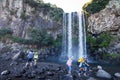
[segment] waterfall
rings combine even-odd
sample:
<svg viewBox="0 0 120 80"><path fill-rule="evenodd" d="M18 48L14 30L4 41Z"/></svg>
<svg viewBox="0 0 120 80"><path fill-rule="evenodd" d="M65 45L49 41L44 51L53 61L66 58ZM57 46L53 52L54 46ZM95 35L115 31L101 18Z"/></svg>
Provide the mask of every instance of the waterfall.
<svg viewBox="0 0 120 80"><path fill-rule="evenodd" d="M62 43L62 58L64 57L65 60L67 56L67 58L68 58L72 56L74 57L74 60L77 60L81 57L87 57L86 44L86 37L85 22L85 18L83 13L81 12L77 13L73 12L74 13L68 13L68 16L67 13L63 13L63 32L62 36L63 34ZM74 45L74 42L72 38L77 34L75 33L78 33L77 37L78 41L77 39L78 42L77 45ZM77 17L77 18L74 17L78 16Z"/></svg>
<svg viewBox="0 0 120 80"><path fill-rule="evenodd" d="M82 19L82 13L80 12L78 13L79 23L79 37L78 35L79 39L78 51L79 49L78 54L78 59L80 57L84 57L84 52L83 54L84 50L83 52L84 49L83 44L83 32Z"/></svg>
<svg viewBox="0 0 120 80"><path fill-rule="evenodd" d="M67 18L66 13L63 13L63 25L62 38L62 53L60 58L63 59L65 59L67 56L67 35L66 37L67 33L66 35L67 31L67 24L66 26L67 22L67 20L66 22Z"/></svg>
<svg viewBox="0 0 120 80"><path fill-rule="evenodd" d="M79 12L78 17L79 15L79 49L78 47L79 51L79 57L83 57L87 58L87 54L86 45L86 30L85 26L86 28L85 24L85 20L84 13L83 12Z"/></svg>
<svg viewBox="0 0 120 80"><path fill-rule="evenodd" d="M84 29L83 33L84 37L83 35L84 39L83 37L84 41L83 39L84 43L83 41L84 51L84 57L87 58L88 56L87 57L87 53L86 40L86 30L85 26L86 28L85 17L84 12L82 18L83 22L82 20L83 26L83 31Z"/></svg>
<svg viewBox="0 0 120 80"><path fill-rule="evenodd" d="M71 57L72 55L72 20L71 13L69 13L68 16L68 57Z"/></svg>

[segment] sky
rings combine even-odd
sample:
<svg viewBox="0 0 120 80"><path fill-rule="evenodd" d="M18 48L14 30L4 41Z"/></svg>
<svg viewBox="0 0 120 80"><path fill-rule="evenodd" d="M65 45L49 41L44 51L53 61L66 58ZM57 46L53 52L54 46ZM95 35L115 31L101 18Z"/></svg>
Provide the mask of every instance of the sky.
<svg viewBox="0 0 120 80"><path fill-rule="evenodd" d="M66 12L78 12L82 10L82 6L87 2L91 0L42 0L46 3L49 3L57 5L57 7L59 7L63 9L65 13Z"/></svg>

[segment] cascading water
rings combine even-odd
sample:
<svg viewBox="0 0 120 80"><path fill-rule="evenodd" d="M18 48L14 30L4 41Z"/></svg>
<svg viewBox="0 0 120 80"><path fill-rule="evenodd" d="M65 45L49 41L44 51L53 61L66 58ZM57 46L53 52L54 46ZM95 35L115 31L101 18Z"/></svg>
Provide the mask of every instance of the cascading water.
<svg viewBox="0 0 120 80"><path fill-rule="evenodd" d="M74 56L72 54L72 17L70 12L68 15L68 57Z"/></svg>
<svg viewBox="0 0 120 80"><path fill-rule="evenodd" d="M78 48L79 52L78 50L79 54L78 52L78 57L84 57L83 49L84 51L83 46L83 32L82 19L82 13L80 12L78 13L79 21L79 44Z"/></svg>
<svg viewBox="0 0 120 80"><path fill-rule="evenodd" d="M67 18L66 13L63 13L63 25L62 38L62 53L60 57L61 59L59 60L64 59L67 57L67 35L66 37L67 33L66 35L67 31L67 24L66 26L67 22Z"/></svg>
<svg viewBox="0 0 120 80"><path fill-rule="evenodd" d="M85 26L86 28L85 17L84 12L82 16L83 29L83 36L84 34L83 38L84 36L83 40L84 38L83 43L84 49L83 47L84 51L83 49L84 53L84 57L87 58L88 56L87 57L87 53L86 40L86 30Z"/></svg>
<svg viewBox="0 0 120 80"><path fill-rule="evenodd" d="M64 13L63 16L63 37L62 41L63 39L62 44L62 55L61 55L63 59L63 56L68 58L72 56L74 57L74 60L77 60L81 57L87 57L86 44L86 36L85 27L85 23L84 14L83 16L82 12L77 13L73 13L73 16L72 13L68 13L68 16L67 13ZM74 46L72 45L74 45L73 36L76 35L73 31L79 31L77 32L78 34L77 38L78 40L78 44ZM79 29L77 30L73 30L76 29L72 27L76 27ZM75 17L75 14L76 14L78 15L76 19ZM74 50L75 46L77 49L78 50ZM77 22L74 21L76 20Z"/></svg>

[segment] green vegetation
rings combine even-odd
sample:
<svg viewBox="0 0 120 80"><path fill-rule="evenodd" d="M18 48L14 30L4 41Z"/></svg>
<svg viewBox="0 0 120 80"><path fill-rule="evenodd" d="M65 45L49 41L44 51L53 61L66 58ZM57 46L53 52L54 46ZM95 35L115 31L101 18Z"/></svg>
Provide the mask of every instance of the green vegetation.
<svg viewBox="0 0 120 80"><path fill-rule="evenodd" d="M45 46L57 46L61 45L61 41L59 41L63 38L59 36L58 35L57 39L54 39L52 35L47 33L47 30L43 29L41 30L33 29L29 32L30 34L30 39L34 45L37 45L38 47Z"/></svg>
<svg viewBox="0 0 120 80"><path fill-rule="evenodd" d="M11 35L13 34L13 31L10 29L0 29L0 39L2 42L6 42L8 39L13 41L14 42L21 43L19 44L31 45L35 45L39 48L45 46L60 46L61 44L62 37L60 36L57 37L57 39L53 39L53 36L52 35L47 33L47 31L42 29L43 30L33 29L29 29L29 31L28 31L30 39L26 39L16 36Z"/></svg>
<svg viewBox="0 0 120 80"><path fill-rule="evenodd" d="M110 58L114 59L115 58L120 57L120 55L116 53L108 54L110 53L104 53L103 56L105 58Z"/></svg>
<svg viewBox="0 0 120 80"><path fill-rule="evenodd" d="M96 13L105 8L106 5L108 4L109 0L92 0L92 3L88 4L85 4L83 8L88 14L92 14Z"/></svg>
<svg viewBox="0 0 120 80"><path fill-rule="evenodd" d="M90 44L92 47L92 51L97 50L99 48L103 48L108 47L112 40L112 37L110 33L108 32L104 32L102 33L97 37L93 37L92 35L88 34L87 35L87 43L91 43Z"/></svg>
<svg viewBox="0 0 120 80"><path fill-rule="evenodd" d="M10 9L10 14L13 15L15 15L17 11L17 10L12 9L11 11Z"/></svg>
<svg viewBox="0 0 120 80"><path fill-rule="evenodd" d="M48 31L42 30L33 29L30 33L30 36L33 43L34 44L40 47L41 46L48 46L52 44L53 39L51 35L46 32Z"/></svg>
<svg viewBox="0 0 120 80"><path fill-rule="evenodd" d="M8 38L9 39L10 39L13 33L13 31L9 28L3 28L1 29L0 30L0 39L2 42L6 42Z"/></svg>
<svg viewBox="0 0 120 80"><path fill-rule="evenodd" d="M16 36L12 36L12 40L15 42L22 44L30 44L30 41L27 40Z"/></svg>
<svg viewBox="0 0 120 80"><path fill-rule="evenodd" d="M4 36L9 34L10 35L14 34L13 33L13 31L9 28L2 28L4 29L0 29L0 36Z"/></svg>
<svg viewBox="0 0 120 80"><path fill-rule="evenodd" d="M119 54L113 53L115 54L110 54L110 57L114 58L118 58L116 57L120 56Z"/></svg>
<svg viewBox="0 0 120 80"><path fill-rule="evenodd" d="M62 36L57 36L59 37L55 40L53 40L53 44L51 45L56 46L61 46L62 42Z"/></svg>
<svg viewBox="0 0 120 80"><path fill-rule="evenodd" d="M111 37L110 33L105 32L101 34L100 35L97 39L99 45L100 44L99 46L102 47L108 47L112 39L112 35Z"/></svg>
<svg viewBox="0 0 120 80"><path fill-rule="evenodd" d="M22 12L20 17L23 19L26 19L26 15L24 11Z"/></svg>

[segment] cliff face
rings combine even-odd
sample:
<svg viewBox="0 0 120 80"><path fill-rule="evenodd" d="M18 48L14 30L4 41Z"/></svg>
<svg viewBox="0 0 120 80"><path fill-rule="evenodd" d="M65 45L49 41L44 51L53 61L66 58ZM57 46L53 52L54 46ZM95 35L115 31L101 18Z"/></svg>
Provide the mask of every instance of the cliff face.
<svg viewBox="0 0 120 80"><path fill-rule="evenodd" d="M110 53L108 55L120 55L120 0L110 0L108 4L107 6L106 4L106 8L97 13L93 14L91 14L91 15L88 19L88 28L87 28L90 33L97 35L98 36L94 38L99 39L100 36L100 32L101 33L105 34L102 32L109 32L111 33L107 36L111 36L111 40L108 39L108 41L110 41L109 45L106 47L99 47L99 49L95 49L96 51L99 55L100 57L101 53L103 58L103 55L107 55L106 53ZM99 44L99 40L97 41ZM103 40L105 40L104 37ZM120 56L115 56L118 57ZM100 43L99 45L101 45ZM102 54L103 53L105 54Z"/></svg>
<svg viewBox="0 0 120 80"><path fill-rule="evenodd" d="M105 31L118 30L120 26L120 0L110 0L108 6L107 4L106 8L97 13L91 15L88 19L88 25L89 23L88 27L88 31L94 34L98 34Z"/></svg>
<svg viewBox="0 0 120 80"><path fill-rule="evenodd" d="M60 23L57 22L52 20L51 18L46 15L44 15L44 11L43 13L42 9L39 11L35 10L35 8L30 6L28 3L26 3L24 2L28 0L1 0L0 3L0 28L10 28L12 29L14 33L13 34L20 37L27 38L28 38L28 36L27 32L28 28L32 28L43 29L43 28L45 29L56 38L58 34L59 35L60 34L62 30L60 29L62 28Z"/></svg>

